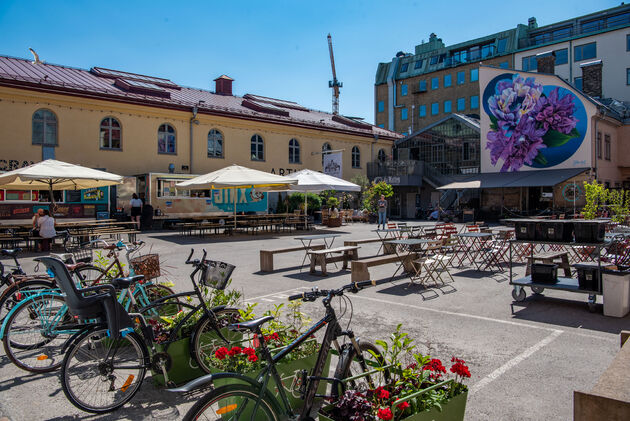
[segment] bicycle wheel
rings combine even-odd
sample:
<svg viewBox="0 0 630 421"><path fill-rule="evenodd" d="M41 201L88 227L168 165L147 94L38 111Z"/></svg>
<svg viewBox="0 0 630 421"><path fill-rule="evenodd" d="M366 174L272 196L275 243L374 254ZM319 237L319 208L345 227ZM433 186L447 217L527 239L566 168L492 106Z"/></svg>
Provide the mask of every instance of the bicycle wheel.
<svg viewBox="0 0 630 421"><path fill-rule="evenodd" d="M86 265L78 268L73 272L76 276L80 282L83 287L87 287L95 285L95 281L99 281L96 283L102 283L106 282L112 278L108 276L104 269L91 265Z"/></svg>
<svg viewBox="0 0 630 421"><path fill-rule="evenodd" d="M42 279L33 279L29 280L19 281L8 286L8 288L4 290L0 296L0 322L2 322L12 308L29 295L29 292L33 294L40 291L52 289L56 287L55 283L53 281Z"/></svg>
<svg viewBox="0 0 630 421"><path fill-rule="evenodd" d="M228 325L240 321L240 314L237 308L227 308L222 310L216 311L214 313L217 320L217 326L228 342L224 341L217 333L213 326L213 320L204 315L197 324L191 340L193 353L198 364L204 371L210 374L213 367L212 360L217 349L221 347L226 347L229 349L234 346L238 346L242 348L249 347L257 347L256 339L253 333L245 332L237 332L226 329Z"/></svg>
<svg viewBox="0 0 630 421"><path fill-rule="evenodd" d="M234 384L217 388L206 394L188 411L184 417L184 421L208 420L237 421L253 420L260 421L276 421L281 417L276 412L274 405L270 399L266 396L259 400L259 392L254 387L242 384ZM255 407L258 402L256 413L254 413Z"/></svg>
<svg viewBox="0 0 630 421"><path fill-rule="evenodd" d="M64 358L61 370L61 381L64 394L73 405L86 412L99 413L111 412L119 408L129 401L138 390L144 378L149 362L148 351L141 338L137 333L132 332L115 340L108 336L106 327L95 330L88 330L71 343Z"/></svg>
<svg viewBox="0 0 630 421"><path fill-rule="evenodd" d="M40 373L53 371L61 365L63 360L63 347L67 340L75 333L78 326L69 313L62 296L56 293L38 295L29 299L24 300L17 305L6 321L3 339L3 346L6 354L13 363L20 368L31 372Z"/></svg>
<svg viewBox="0 0 630 421"><path fill-rule="evenodd" d="M357 357L356 350L351 346L347 348L342 352L333 378L344 379L355 376L385 366L385 361L379 349L374 345L368 342L359 341L359 345L365 364L362 363ZM346 383L346 388L362 391L375 388L388 382L390 377L388 369L384 369L378 372ZM333 387L331 393L334 398L338 397L339 391L337 387Z"/></svg>
<svg viewBox="0 0 630 421"><path fill-rule="evenodd" d="M158 284L146 284L139 288L134 289L134 297L141 310L157 300L175 294L171 288ZM163 301L159 306L155 306L148 315L167 316L172 316L182 310L182 306L179 300L179 296Z"/></svg>

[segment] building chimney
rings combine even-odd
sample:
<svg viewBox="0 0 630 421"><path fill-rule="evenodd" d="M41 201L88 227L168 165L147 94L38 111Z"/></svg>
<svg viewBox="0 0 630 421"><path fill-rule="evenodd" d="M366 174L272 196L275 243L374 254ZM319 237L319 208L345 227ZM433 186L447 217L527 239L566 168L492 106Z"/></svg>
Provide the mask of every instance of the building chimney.
<svg viewBox="0 0 630 421"><path fill-rule="evenodd" d="M537 67L537 72L545 74L555 74L555 53L552 51L546 51L536 55Z"/></svg>
<svg viewBox="0 0 630 421"><path fill-rule="evenodd" d="M531 29L529 30L538 28L538 26L537 21L535 17L530 17L528 20L528 28Z"/></svg>
<svg viewBox="0 0 630 421"><path fill-rule="evenodd" d="M221 95L232 96L232 83L234 79L231 78L226 75L222 75L215 79L215 93Z"/></svg>
<svg viewBox="0 0 630 421"><path fill-rule="evenodd" d="M603 65L602 60L595 60L590 62L582 63L580 66L582 70L582 84L583 88L582 91L587 95L596 98L602 98L602 71Z"/></svg>

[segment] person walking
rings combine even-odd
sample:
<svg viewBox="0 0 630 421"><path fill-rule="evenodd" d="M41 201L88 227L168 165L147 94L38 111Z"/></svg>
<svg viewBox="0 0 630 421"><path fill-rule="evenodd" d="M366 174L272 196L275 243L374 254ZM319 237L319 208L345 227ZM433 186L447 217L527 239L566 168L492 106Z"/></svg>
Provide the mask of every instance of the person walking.
<svg viewBox="0 0 630 421"><path fill-rule="evenodd" d="M382 223L383 229L387 228L386 227L386 220L387 202L384 195L381 195L379 200L378 201L378 222L377 229L379 229Z"/></svg>
<svg viewBox="0 0 630 421"><path fill-rule="evenodd" d="M132 222L135 222L138 230L140 229L140 217L142 213L143 200L139 199L137 194L133 192L132 198L130 201L131 214L131 218Z"/></svg>
<svg viewBox="0 0 630 421"><path fill-rule="evenodd" d="M42 237L41 244L41 251L50 251L51 239L56 236L55 226L55 222L54 218L50 216L50 212L46 209L45 209L42 216L38 218L38 222L39 236Z"/></svg>

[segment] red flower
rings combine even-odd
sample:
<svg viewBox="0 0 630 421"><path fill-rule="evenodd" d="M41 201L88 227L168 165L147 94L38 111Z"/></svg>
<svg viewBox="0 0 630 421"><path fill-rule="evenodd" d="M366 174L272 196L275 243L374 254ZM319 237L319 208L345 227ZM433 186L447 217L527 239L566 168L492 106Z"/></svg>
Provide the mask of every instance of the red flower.
<svg viewBox="0 0 630 421"><path fill-rule="evenodd" d="M466 364L464 363L466 362L462 359L457 358L453 356L451 360L451 362L456 363Z"/></svg>
<svg viewBox="0 0 630 421"><path fill-rule="evenodd" d="M379 399L388 399L390 395L389 392L381 387L378 387L375 391L378 398Z"/></svg>
<svg viewBox="0 0 630 421"><path fill-rule="evenodd" d="M468 367L462 363L460 362L456 362L450 369L450 371L460 376L465 377L471 377L471 375Z"/></svg>
<svg viewBox="0 0 630 421"><path fill-rule="evenodd" d="M413 363L409 364L406 368L406 369L410 369L413 370L417 368L417 363Z"/></svg>
<svg viewBox="0 0 630 421"><path fill-rule="evenodd" d="M225 359L225 358L228 353L228 349L225 347L220 347L215 353L215 357L221 360Z"/></svg>
<svg viewBox="0 0 630 421"><path fill-rule="evenodd" d="M244 348L242 351L244 355L250 356L254 355L256 351L255 350L254 348Z"/></svg>
<svg viewBox="0 0 630 421"><path fill-rule="evenodd" d="M258 356L257 356L254 354L250 355L249 354L248 361L252 362L256 362L258 360Z"/></svg>
<svg viewBox="0 0 630 421"><path fill-rule="evenodd" d="M397 406L398 409L402 411L403 411L408 408L410 406L408 402L403 402L398 405Z"/></svg>
<svg viewBox="0 0 630 421"><path fill-rule="evenodd" d="M377 414L378 418L379 418L386 421L391 420L393 419L393 415L390 409L389 408L385 408L383 409L379 409Z"/></svg>
<svg viewBox="0 0 630 421"><path fill-rule="evenodd" d="M446 369L442 364L442 362L438 359L431 359L428 363L423 366L423 370L427 370L432 371L438 373L446 373Z"/></svg>

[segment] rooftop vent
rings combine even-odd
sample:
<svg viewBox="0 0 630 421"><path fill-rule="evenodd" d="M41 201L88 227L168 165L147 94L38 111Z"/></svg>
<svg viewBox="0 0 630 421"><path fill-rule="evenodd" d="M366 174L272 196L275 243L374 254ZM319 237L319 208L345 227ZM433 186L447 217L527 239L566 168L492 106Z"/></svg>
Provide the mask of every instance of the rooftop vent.
<svg viewBox="0 0 630 421"><path fill-rule="evenodd" d="M252 110L265 113L288 117L289 116L289 112L279 107L270 104L266 104L251 100L252 99L243 99L241 105Z"/></svg>
<svg viewBox="0 0 630 421"><path fill-rule="evenodd" d="M165 98L170 98L170 92L159 86L153 83L143 82L135 80L126 79L122 78L117 78L113 85L128 92L148 95L160 97Z"/></svg>
<svg viewBox="0 0 630 421"><path fill-rule="evenodd" d="M259 103L264 103L273 105L277 107L292 109L303 111L309 111L309 109L298 104L294 102L261 96L250 94L246 94L243 98L252 100Z"/></svg>
<svg viewBox="0 0 630 421"><path fill-rule="evenodd" d="M234 80L226 75L222 75L214 80L215 84L215 93L219 95L232 96L232 84Z"/></svg>

